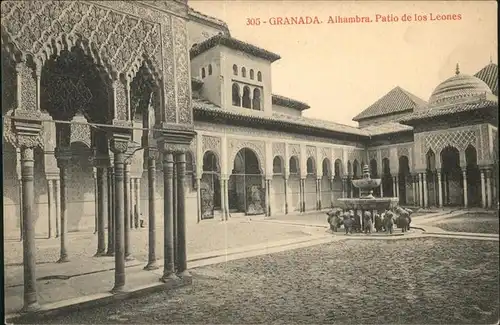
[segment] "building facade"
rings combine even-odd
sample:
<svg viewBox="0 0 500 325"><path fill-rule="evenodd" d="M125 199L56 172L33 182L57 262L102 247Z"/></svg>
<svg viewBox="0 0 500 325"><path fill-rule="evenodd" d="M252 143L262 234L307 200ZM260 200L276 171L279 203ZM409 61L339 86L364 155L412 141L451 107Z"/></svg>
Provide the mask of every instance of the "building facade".
<svg viewBox="0 0 500 325"><path fill-rule="evenodd" d="M25 305L27 309L36 307L34 236L61 237L61 262L67 260L67 232L94 229L98 237L97 255L114 255L116 263L115 288L118 292L124 286L124 260L130 253L129 230L138 226L141 213L150 228L150 269L155 268L155 226L165 222L165 279L174 273L186 276L185 227L208 220L225 220L240 215L276 215L321 210L335 205L337 198L359 196L349 180L361 177L363 164L369 165L372 176L384 180L376 195L399 197L400 204L412 206L480 206L488 208L498 205L498 132L496 127L498 104L498 66L491 63L474 75L463 75L459 70L437 86L427 102L398 86L354 118L359 127L303 117L302 112L310 108L307 104L272 92L272 63L280 59L279 55L233 38L225 22L193 10L183 1L2 1L2 89L4 201L4 238L22 238L25 249Z"/></svg>

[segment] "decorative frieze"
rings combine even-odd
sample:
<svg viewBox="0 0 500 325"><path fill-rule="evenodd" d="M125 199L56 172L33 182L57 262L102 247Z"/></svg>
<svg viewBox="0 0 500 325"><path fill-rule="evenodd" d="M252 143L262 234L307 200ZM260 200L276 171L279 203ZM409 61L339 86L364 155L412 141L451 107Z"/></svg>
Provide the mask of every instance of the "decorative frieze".
<svg viewBox="0 0 500 325"><path fill-rule="evenodd" d="M221 137L203 135L202 138L202 155L206 154L205 153L205 152L210 151L214 153L217 157L221 157Z"/></svg>
<svg viewBox="0 0 500 325"><path fill-rule="evenodd" d="M308 146L310 145L306 146L306 157L308 158L313 157L316 161L316 156L317 148L314 146Z"/></svg>
<svg viewBox="0 0 500 325"><path fill-rule="evenodd" d="M300 159L298 160L300 161L301 154L300 145L298 144L289 144L288 147L289 157L287 157L288 159L294 156L295 156Z"/></svg>
<svg viewBox="0 0 500 325"><path fill-rule="evenodd" d="M265 154L265 142L261 141L242 139L238 139L228 138L228 157L227 166L232 166L235 158L238 152L243 148L247 148L253 151L256 155L259 161L260 167L263 170L266 165Z"/></svg>
<svg viewBox="0 0 500 325"><path fill-rule="evenodd" d="M285 148L286 144L284 143L273 143L272 146L272 154L273 158L277 156L279 156L283 158L284 160L285 154Z"/></svg>

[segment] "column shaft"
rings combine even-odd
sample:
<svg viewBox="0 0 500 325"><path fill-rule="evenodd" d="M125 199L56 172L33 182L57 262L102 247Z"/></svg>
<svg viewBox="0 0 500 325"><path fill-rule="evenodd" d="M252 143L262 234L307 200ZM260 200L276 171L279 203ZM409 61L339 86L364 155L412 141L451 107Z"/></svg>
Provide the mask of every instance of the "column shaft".
<svg viewBox="0 0 500 325"><path fill-rule="evenodd" d="M68 181L69 183L68 174L68 167L69 161L60 159L58 161L60 172L60 196L61 210L60 233L60 257L58 263L69 262L67 251L67 219L68 215L67 206Z"/></svg>
<svg viewBox="0 0 500 325"><path fill-rule="evenodd" d="M196 178L196 186L197 196L196 194L197 200L197 222L199 223L201 220L201 181L199 178Z"/></svg>
<svg viewBox="0 0 500 325"><path fill-rule="evenodd" d="M423 193L424 207L428 208L428 197L427 180L427 174L425 173L422 174L423 184Z"/></svg>
<svg viewBox="0 0 500 325"><path fill-rule="evenodd" d="M465 168L463 169L462 169L463 187L463 193L464 207L467 208L468 206L468 191L467 176L467 172Z"/></svg>
<svg viewBox="0 0 500 325"><path fill-rule="evenodd" d="M174 223L173 216L174 218L173 207L173 166L174 162L172 153L164 152L163 157L164 203L164 268L162 281L167 282L168 279L175 278L175 267L174 244Z"/></svg>
<svg viewBox="0 0 500 325"><path fill-rule="evenodd" d="M55 207L56 217L55 224L56 228L56 232L55 237L58 238L60 234L60 219L61 211L60 196L61 198L60 189L60 180L56 178L55 183L55 199L56 209Z"/></svg>
<svg viewBox="0 0 500 325"><path fill-rule="evenodd" d="M98 242L96 256L101 256L105 255L105 223L108 215L107 206L107 181L106 183L107 174L106 169L98 166L97 171L97 208L98 212L97 219L98 217L97 225L98 223L97 232Z"/></svg>
<svg viewBox="0 0 500 325"><path fill-rule="evenodd" d="M147 270L153 270L158 268L156 257L156 196L155 192L156 188L156 160L153 154L150 153L150 155L148 158L148 201L149 205L148 210L148 263L144 269Z"/></svg>
<svg viewBox="0 0 500 325"><path fill-rule="evenodd" d="M486 193L485 176L485 171L483 170L480 171L481 183L481 193L482 203L482 207L485 208L487 207L486 197Z"/></svg>
<svg viewBox="0 0 500 325"><path fill-rule="evenodd" d="M186 240L186 232L185 199L185 170L186 166L185 153L181 152L176 154L177 178L177 226L178 248L179 260L178 271L182 277L190 274L187 273L187 263Z"/></svg>
<svg viewBox="0 0 500 325"><path fill-rule="evenodd" d="M438 189L438 201L440 209L442 206L443 208L443 199L442 182L442 176L440 171L438 171L437 174L438 179L437 183Z"/></svg>
<svg viewBox="0 0 500 325"><path fill-rule="evenodd" d="M288 184L288 180L285 176L284 180L284 184L285 206L284 205L285 210L285 214L288 214Z"/></svg>
<svg viewBox="0 0 500 325"><path fill-rule="evenodd" d="M113 167L109 167L107 171L107 177L108 183L107 181L108 203L108 225L107 223L108 231L108 249L106 255L113 256L115 252L114 231L114 217L115 213L114 208L115 203L114 188L114 171Z"/></svg>
<svg viewBox="0 0 500 325"><path fill-rule="evenodd" d="M226 206L225 201L226 203L225 186L225 180L223 179L221 179L220 183L221 201L221 221L226 220ZM201 201L201 197L200 195L200 199Z"/></svg>
<svg viewBox="0 0 500 325"><path fill-rule="evenodd" d="M136 205L135 186L136 185L135 178L131 178L130 180L129 193L130 200L129 213L129 228L132 229L134 228L134 213Z"/></svg>
<svg viewBox="0 0 500 325"><path fill-rule="evenodd" d="M22 211L23 235L23 248L24 294L24 305L23 310L30 311L40 308L37 301L36 278L36 259L35 254L36 250L35 239L35 230L34 226L35 222L34 207L34 149L25 147L21 149L21 167L22 189L22 197L23 207Z"/></svg>
<svg viewBox="0 0 500 325"><path fill-rule="evenodd" d="M124 251L126 261L131 259L130 228L131 223L130 221L131 215L130 210L131 212L130 181L131 181L130 176L130 165L127 161L124 165L124 207Z"/></svg>
<svg viewBox="0 0 500 325"><path fill-rule="evenodd" d="M491 208L493 200L492 199L492 184L491 179L492 177L491 172L492 171L488 170L486 172L486 188L487 196L486 194L487 201L487 205L486 203L487 208Z"/></svg>
<svg viewBox="0 0 500 325"><path fill-rule="evenodd" d="M114 194L115 192L114 207L114 229L115 251L115 284L112 291L117 292L122 291L125 284L125 257L124 218L125 214L124 189L124 165L125 157L124 153L116 152L114 159Z"/></svg>
<svg viewBox="0 0 500 325"><path fill-rule="evenodd" d="M47 182L48 200L48 238L52 238L52 231L53 225L52 225L54 210L54 195L53 180L48 178Z"/></svg>
<svg viewBox="0 0 500 325"><path fill-rule="evenodd" d="M134 209L134 224L135 228L139 228L139 218L141 214L141 178L136 178L135 183L135 198L136 206Z"/></svg>

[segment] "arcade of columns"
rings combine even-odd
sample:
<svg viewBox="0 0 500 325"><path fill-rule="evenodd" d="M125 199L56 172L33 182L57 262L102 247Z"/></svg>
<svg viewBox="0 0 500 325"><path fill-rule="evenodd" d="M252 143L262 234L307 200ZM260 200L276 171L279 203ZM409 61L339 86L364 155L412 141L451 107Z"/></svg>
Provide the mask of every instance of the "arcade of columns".
<svg viewBox="0 0 500 325"><path fill-rule="evenodd" d="M188 43L186 26L187 6L182 2L159 2L153 4L162 8L147 7L124 1L102 4L80 1L3 1L1 13L2 23L2 85L2 95L12 95L12 101L3 109L4 127L4 139L15 147L20 157L21 201L24 280L24 311L39 309L36 288L36 271L34 215L34 148L44 148L44 119L56 124L56 143L54 153L58 171L48 177L49 194L55 192L56 213L59 217L58 233L61 243L59 262L68 262L67 223L68 178L72 155L70 145L72 117L83 110L90 124L102 132L93 132L97 205L98 256L105 254L105 218L109 221L108 253L115 256L115 282L113 292L121 292L125 285L125 260L130 251L128 232L130 217L129 161L137 143L132 142L131 81L145 65L160 83L156 93L154 141L149 139L143 146L148 162L150 205L154 208L152 197L154 187L155 157L161 153L164 173L164 274L161 281L172 281L178 278L189 280L189 274L186 269L185 206L184 182L186 165L185 153L194 136L191 102ZM82 69L84 75L75 86L83 84L92 90L94 100L104 99L105 102L92 102L90 111L84 109L79 98L64 99L65 91L47 83L67 60L67 74ZM145 269L157 269L155 253L155 214L149 213L149 262ZM98 71L105 80L101 87L97 86L90 70ZM10 70L10 79L4 79L4 67ZM60 95L55 105L54 95ZM64 81L63 87L72 84Z"/></svg>

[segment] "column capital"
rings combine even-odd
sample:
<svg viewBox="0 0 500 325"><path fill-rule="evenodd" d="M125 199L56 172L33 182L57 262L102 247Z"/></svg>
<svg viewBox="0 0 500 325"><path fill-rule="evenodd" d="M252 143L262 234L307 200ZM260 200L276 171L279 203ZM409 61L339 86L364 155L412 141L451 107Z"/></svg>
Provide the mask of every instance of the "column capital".
<svg viewBox="0 0 500 325"><path fill-rule="evenodd" d="M110 140L110 150L115 154L126 154L128 149L130 145L130 135L126 134L113 134L111 139Z"/></svg>
<svg viewBox="0 0 500 325"><path fill-rule="evenodd" d="M72 151L70 147L66 146L57 146L55 149L55 155L57 162L57 164L59 168L63 168L68 166L72 158Z"/></svg>

